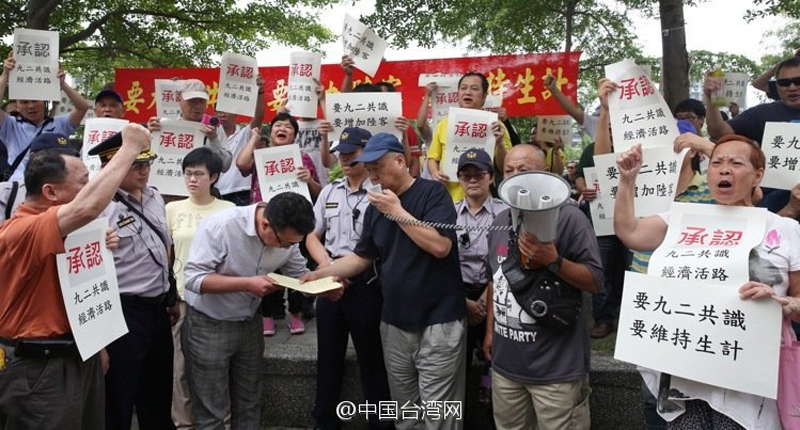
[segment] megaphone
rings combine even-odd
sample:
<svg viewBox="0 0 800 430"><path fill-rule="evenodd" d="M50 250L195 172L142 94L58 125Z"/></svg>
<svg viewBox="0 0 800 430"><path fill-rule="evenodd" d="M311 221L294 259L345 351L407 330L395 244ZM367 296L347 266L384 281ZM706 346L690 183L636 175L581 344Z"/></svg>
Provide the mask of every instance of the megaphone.
<svg viewBox="0 0 800 430"><path fill-rule="evenodd" d="M568 202L570 195L570 186L562 177L548 172L535 171L521 173L506 179L499 186L498 193L501 200L511 208L512 220L514 229L521 225L523 230L533 235L541 242L551 242L555 240L557 231L557 221L561 206Z"/></svg>

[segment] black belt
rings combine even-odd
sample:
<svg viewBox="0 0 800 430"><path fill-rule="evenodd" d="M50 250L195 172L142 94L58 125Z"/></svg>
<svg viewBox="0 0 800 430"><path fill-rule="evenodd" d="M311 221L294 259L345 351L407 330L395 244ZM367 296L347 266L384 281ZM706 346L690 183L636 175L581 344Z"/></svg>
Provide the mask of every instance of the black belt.
<svg viewBox="0 0 800 430"><path fill-rule="evenodd" d="M161 294L157 296L153 297L145 297L133 295L122 294L120 295L122 302L126 302L129 304L142 304L154 306L164 306L166 294Z"/></svg>
<svg viewBox="0 0 800 430"><path fill-rule="evenodd" d="M70 335L69 337L53 338L41 338L19 339L0 338L0 344L14 348L14 355L21 358L40 359L69 357L78 353L77 345Z"/></svg>
<svg viewBox="0 0 800 430"><path fill-rule="evenodd" d="M475 300L481 296L486 288L486 284L478 283L469 283L463 282L464 287L465 295L472 300Z"/></svg>

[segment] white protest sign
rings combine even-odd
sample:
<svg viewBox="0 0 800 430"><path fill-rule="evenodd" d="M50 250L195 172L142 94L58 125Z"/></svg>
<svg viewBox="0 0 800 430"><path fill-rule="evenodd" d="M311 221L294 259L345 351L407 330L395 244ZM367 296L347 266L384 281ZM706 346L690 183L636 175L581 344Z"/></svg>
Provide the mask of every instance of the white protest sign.
<svg viewBox="0 0 800 430"><path fill-rule="evenodd" d="M662 244L653 252L648 268L648 275L670 279L700 281L739 287L750 280L749 273L749 256L751 249L761 243L765 234L767 209L761 208L683 203L673 203L669 217L669 226Z"/></svg>
<svg viewBox="0 0 800 430"><path fill-rule="evenodd" d="M766 122L761 146L766 158L766 165L765 174L760 186L771 188L790 190L800 182L800 166L798 162L800 158L800 123L778 122Z"/></svg>
<svg viewBox="0 0 800 430"><path fill-rule="evenodd" d="M564 145L569 145L572 140L572 127L573 121L571 116L567 115L561 115L557 116L537 116L536 139L543 142L555 142L558 137Z"/></svg>
<svg viewBox="0 0 800 430"><path fill-rule="evenodd" d="M386 132L394 135L402 140L402 133L395 127L394 122L396 118L402 116L402 95L398 92L393 93L345 93L327 94L326 99L326 118L332 126L333 130L328 135L329 141L337 140L345 127L355 127L364 128L374 135L380 132Z"/></svg>
<svg viewBox="0 0 800 430"><path fill-rule="evenodd" d="M500 107L502 107L502 103L503 97L501 94L487 94L485 100L483 108L486 109Z"/></svg>
<svg viewBox="0 0 800 430"><path fill-rule="evenodd" d="M666 146L673 147L674 141L678 134L677 123L664 99L641 68L631 60L625 60L605 67L606 77L612 80L618 84L619 88L608 96L610 118L615 152L620 153L626 151L635 144L641 143L644 148L659 146Z"/></svg>
<svg viewBox="0 0 800 430"><path fill-rule="evenodd" d="M434 131L436 127L441 119L447 118L450 108L458 108L458 90L454 87L443 87L438 89L434 93L431 102L431 118Z"/></svg>
<svg viewBox="0 0 800 430"><path fill-rule="evenodd" d="M745 73L725 73L723 88L723 94L729 104L734 101L743 111L746 107L746 98L747 90L750 80L749 75Z"/></svg>
<svg viewBox="0 0 800 430"><path fill-rule="evenodd" d="M60 83L58 78L59 64L59 32L46 31L17 28L14 32L13 52L16 65L10 72L9 81L9 100L35 100L56 101L60 100Z"/></svg>
<svg viewBox="0 0 800 430"><path fill-rule="evenodd" d="M195 148L204 146L205 135L200 131L203 126L200 122L166 119L160 119L161 129L153 133L151 141L151 147L157 155L155 162L152 168L149 180L150 184L159 190L162 195L189 196L183 180L182 163L184 157Z"/></svg>
<svg viewBox="0 0 800 430"><path fill-rule="evenodd" d="M614 358L620 360L703 383L774 399L777 394L778 368L782 316L780 305L772 300L739 300L738 286L719 286L700 281L682 281L656 278L652 276L631 272L626 272Z"/></svg>
<svg viewBox="0 0 800 430"><path fill-rule="evenodd" d="M102 217L73 232L66 237L64 243L65 253L56 255L57 266L67 317L81 357L85 361L109 344L129 332L122 311L113 255L106 247L105 240L108 227L108 218Z"/></svg>
<svg viewBox="0 0 800 430"><path fill-rule="evenodd" d="M295 142L299 147L302 153L308 154L311 158L316 168L318 177L323 186L328 183L328 169L322 165L320 148L321 142L321 135L318 130L320 120L301 120L298 121L298 133Z"/></svg>
<svg viewBox="0 0 800 430"><path fill-rule="evenodd" d="M258 94L258 87L256 83L258 75L258 66L255 58L229 52L225 52L222 56L221 62L219 88L217 95L216 110L229 113L233 113L250 117L254 115Z"/></svg>
<svg viewBox="0 0 800 430"><path fill-rule="evenodd" d="M83 138L83 144L81 150L81 157L89 172L90 179L94 177L101 169L101 164L99 156L91 156L87 153L100 143L122 130L129 121L124 119L102 118L93 118L86 121Z"/></svg>
<svg viewBox="0 0 800 430"><path fill-rule="evenodd" d="M285 192L294 192L302 195L313 203L311 199L307 184L297 179L297 167L303 167L300 150L297 145L284 145L259 149L254 151L255 165L263 201L267 202L275 195Z"/></svg>
<svg viewBox="0 0 800 430"><path fill-rule="evenodd" d="M320 80L321 54L310 52L294 52L290 54L289 85L288 100L286 107L290 109L291 114L296 117L309 118L317 118L318 98L316 91L317 84L313 80Z"/></svg>
<svg viewBox="0 0 800 430"><path fill-rule="evenodd" d="M155 91L156 115L159 118L179 119L181 115L181 110L178 98L183 82L182 80L160 79L155 79L154 82Z"/></svg>
<svg viewBox="0 0 800 430"><path fill-rule="evenodd" d="M679 154L674 153L672 145L642 149L642 166L638 175L634 192L635 217L644 217L668 211L674 198L683 158L688 150L683 151ZM619 172L616 165L617 154L612 153L594 156L595 165L601 189L604 194L604 200L612 212L616 198L619 180Z"/></svg>
<svg viewBox="0 0 800 430"><path fill-rule="evenodd" d="M444 153L440 162L440 168L442 172L450 177L451 181L457 181L457 167L459 158L461 154L473 148L484 149L493 161L494 153L495 139L491 129L491 123L497 120L497 113L474 109L452 108L449 111L447 137Z"/></svg>
<svg viewBox="0 0 800 430"><path fill-rule="evenodd" d="M347 13L344 20L344 25L342 37L344 49L344 54L349 55L353 58L355 67L361 70L368 75L374 77L380 65L387 46L387 42L376 34L374 31Z"/></svg>
<svg viewBox="0 0 800 430"><path fill-rule="evenodd" d="M614 204L608 205L603 199L603 194L600 185L596 167L586 167L583 169L587 188L594 188L597 193L595 199L589 202L592 223L596 236L605 236L614 234Z"/></svg>
<svg viewBox="0 0 800 430"><path fill-rule="evenodd" d="M418 80L418 87L424 87L430 83L436 83L437 87L458 89L458 82L462 76L462 74L453 74L435 73L433 74L420 74Z"/></svg>

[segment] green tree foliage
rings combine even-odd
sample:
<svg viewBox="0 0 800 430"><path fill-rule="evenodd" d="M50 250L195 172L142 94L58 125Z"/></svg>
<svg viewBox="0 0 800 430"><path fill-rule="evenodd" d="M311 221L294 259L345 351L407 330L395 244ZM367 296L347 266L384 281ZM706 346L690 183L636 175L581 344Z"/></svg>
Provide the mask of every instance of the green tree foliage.
<svg viewBox="0 0 800 430"><path fill-rule="evenodd" d="M756 77L763 71L757 62L742 55L723 52L714 53L709 51L701 50L691 51L689 55L690 61L690 67L689 76L690 82L702 82L706 71L714 68L719 67L728 72L734 72L747 73L752 78Z"/></svg>
<svg viewBox="0 0 800 430"><path fill-rule="evenodd" d="M800 19L800 0L752 0L753 8L746 13L745 18L746 20L751 21L758 18L762 18L770 16L784 16L796 19Z"/></svg>
<svg viewBox="0 0 800 430"><path fill-rule="evenodd" d="M793 21L782 27L769 31L765 36L766 40L773 40L777 42L777 46L772 46L768 48L769 52L760 59L760 67L762 71L768 69L780 61L798 53L800 50L800 21Z"/></svg>
<svg viewBox="0 0 800 430"><path fill-rule="evenodd" d="M499 2L484 0L376 0L376 12L361 19L397 47L407 47L412 43L428 48L441 43L466 43L469 50L488 50L497 54L578 50L583 51L580 68L580 101L592 100L597 81L603 74L603 66L627 58L643 59L629 20L624 9L612 7L604 0L510 0Z"/></svg>
<svg viewBox="0 0 800 430"><path fill-rule="evenodd" d="M231 0L182 0L178 1L150 0L7 0L0 2L0 35L7 41L15 28L22 27L59 31L61 56L66 69L73 75L84 78L84 90L94 90L113 77L113 67L180 67L209 66L216 56L227 50L250 55L276 42L312 49L332 39L334 35L318 22L317 10L331 4L334 0L269 0L246 2ZM7 52L8 46L0 43L0 51Z"/></svg>

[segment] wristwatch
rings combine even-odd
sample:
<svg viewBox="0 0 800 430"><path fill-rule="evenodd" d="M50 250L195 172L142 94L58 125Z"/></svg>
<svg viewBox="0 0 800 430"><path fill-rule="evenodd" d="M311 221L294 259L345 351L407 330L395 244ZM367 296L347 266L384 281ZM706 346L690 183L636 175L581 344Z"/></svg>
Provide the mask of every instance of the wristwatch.
<svg viewBox="0 0 800 430"><path fill-rule="evenodd" d="M555 261L549 264L548 263L547 269L554 274L557 274L561 269L563 258L560 254Z"/></svg>

